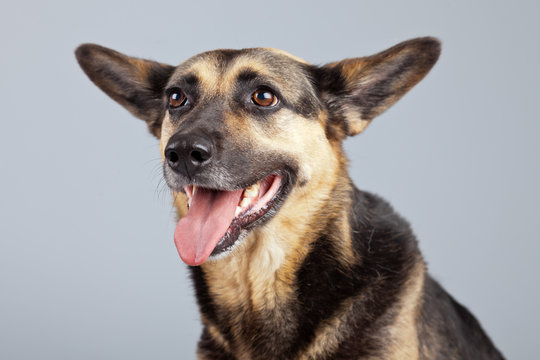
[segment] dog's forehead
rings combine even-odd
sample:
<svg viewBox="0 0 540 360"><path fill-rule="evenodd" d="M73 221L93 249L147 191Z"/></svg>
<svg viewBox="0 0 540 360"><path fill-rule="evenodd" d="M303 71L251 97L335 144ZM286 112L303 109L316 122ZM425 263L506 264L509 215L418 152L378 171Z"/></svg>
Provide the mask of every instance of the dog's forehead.
<svg viewBox="0 0 540 360"><path fill-rule="evenodd" d="M224 49L205 52L194 56L178 66L169 82L169 86L173 86L177 83L187 78L196 81L204 90L219 93L228 92L238 79L247 74L266 79L275 84L291 90L295 88L311 88L308 71L309 65L303 60L278 49L264 48L249 48L251 49L234 50Z"/></svg>

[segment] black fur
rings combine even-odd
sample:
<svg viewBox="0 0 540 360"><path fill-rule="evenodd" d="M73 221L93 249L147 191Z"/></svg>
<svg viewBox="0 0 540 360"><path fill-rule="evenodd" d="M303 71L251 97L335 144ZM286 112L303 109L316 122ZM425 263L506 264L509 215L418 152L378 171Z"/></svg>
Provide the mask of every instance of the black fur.
<svg viewBox="0 0 540 360"><path fill-rule="evenodd" d="M480 324L473 315L442 288L437 282L428 275L426 276L422 315L418 320L420 346L427 348L436 353L441 353L440 359L449 358L483 360L497 360L504 359L502 355L482 329ZM443 343L433 338L435 334L445 339Z"/></svg>

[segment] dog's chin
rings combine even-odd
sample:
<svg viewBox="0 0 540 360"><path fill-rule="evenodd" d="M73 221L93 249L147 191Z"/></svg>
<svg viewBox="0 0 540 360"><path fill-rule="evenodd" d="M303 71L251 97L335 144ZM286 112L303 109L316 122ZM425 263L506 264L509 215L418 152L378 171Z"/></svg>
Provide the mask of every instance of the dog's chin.
<svg viewBox="0 0 540 360"><path fill-rule="evenodd" d="M250 231L270 220L279 210L289 192L289 183L288 179L281 175L281 182L277 191L273 196L266 201L262 207L258 208L253 207L241 212L236 216L225 234L220 240L208 259L210 260L218 260L224 258L229 254L246 238Z"/></svg>
<svg viewBox="0 0 540 360"><path fill-rule="evenodd" d="M250 231L271 219L279 210L291 190L291 176L286 172L275 171L255 181L245 182L252 185L246 187L236 186L228 189L218 186L201 185L197 183L188 184L181 190L186 194L188 201L188 214L179 222L175 232L175 242L182 260L192 266L197 266L206 261L217 261L226 257L245 240Z"/></svg>
<svg viewBox="0 0 540 360"><path fill-rule="evenodd" d="M230 237L228 237L226 241L225 236L220 240L220 242L208 258L206 262L216 262L225 258L232 254L237 247L240 246L249 234L251 230L241 229L235 240ZM231 244L228 246L219 246L226 242ZM220 247L218 250L218 246Z"/></svg>

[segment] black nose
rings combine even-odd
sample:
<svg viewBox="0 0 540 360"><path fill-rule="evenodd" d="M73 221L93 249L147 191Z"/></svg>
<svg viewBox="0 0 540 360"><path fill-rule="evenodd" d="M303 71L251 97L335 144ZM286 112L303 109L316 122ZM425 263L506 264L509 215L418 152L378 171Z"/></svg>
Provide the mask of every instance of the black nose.
<svg viewBox="0 0 540 360"><path fill-rule="evenodd" d="M171 169L186 176L191 177L193 176L205 166L211 162L214 151L214 147L211 141L205 136L194 134L176 134L170 138L165 149L165 156L167 163Z"/></svg>

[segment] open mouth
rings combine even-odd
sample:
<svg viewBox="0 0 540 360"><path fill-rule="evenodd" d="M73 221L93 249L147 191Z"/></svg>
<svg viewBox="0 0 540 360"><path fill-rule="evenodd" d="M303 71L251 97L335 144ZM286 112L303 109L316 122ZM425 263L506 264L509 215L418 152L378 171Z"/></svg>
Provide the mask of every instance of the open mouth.
<svg viewBox="0 0 540 360"><path fill-rule="evenodd" d="M174 234L175 242L180 256L185 263L192 266L200 265L210 257L214 257L232 249L236 244L241 234L264 220L270 217L272 212L278 207L286 193L287 183L284 175L274 173L267 176L256 183L244 189L228 191L204 188L196 185L189 185L184 188L187 196L189 209L187 214L179 221Z"/></svg>

